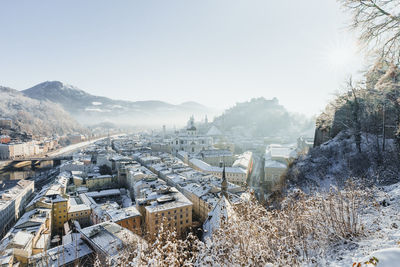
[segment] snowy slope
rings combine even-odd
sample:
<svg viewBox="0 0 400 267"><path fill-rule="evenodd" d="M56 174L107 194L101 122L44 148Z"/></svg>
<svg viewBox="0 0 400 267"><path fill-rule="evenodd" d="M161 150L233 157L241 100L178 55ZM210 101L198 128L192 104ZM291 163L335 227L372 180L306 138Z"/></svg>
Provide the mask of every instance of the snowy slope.
<svg viewBox="0 0 400 267"><path fill-rule="evenodd" d="M328 266L351 266L355 262L364 262L375 256L379 261L377 266L381 267L386 266L395 267L400 265L400 249L399 245L400 239L400 182L393 185L374 190L374 204L364 210L360 217L361 221L364 225L365 231L365 235L351 241L344 242L332 250L329 258L327 258L325 264ZM398 261L393 261L394 258Z"/></svg>

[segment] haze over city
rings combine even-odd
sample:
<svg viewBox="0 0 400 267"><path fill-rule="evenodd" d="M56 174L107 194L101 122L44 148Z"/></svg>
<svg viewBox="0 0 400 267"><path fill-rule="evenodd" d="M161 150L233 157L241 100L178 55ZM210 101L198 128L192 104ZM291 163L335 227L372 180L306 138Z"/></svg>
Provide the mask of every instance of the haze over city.
<svg viewBox="0 0 400 267"><path fill-rule="evenodd" d="M195 101L210 107L224 109L254 97L277 98L289 111L312 115L319 113L336 91L342 88L344 80L350 75L356 75L361 69L363 58L358 52L357 40L347 28L349 17L334 0L280 1L112 1L58 1L1 1L0 6L0 33L4 40L0 44L0 84L20 90L26 89L46 80L58 80L78 87L92 94L126 100L159 100L177 104L187 101Z"/></svg>

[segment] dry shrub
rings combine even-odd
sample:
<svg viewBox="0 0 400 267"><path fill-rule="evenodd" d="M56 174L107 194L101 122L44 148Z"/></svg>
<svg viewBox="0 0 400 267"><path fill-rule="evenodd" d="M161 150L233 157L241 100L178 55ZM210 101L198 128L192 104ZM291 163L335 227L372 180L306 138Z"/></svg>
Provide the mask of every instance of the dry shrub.
<svg viewBox="0 0 400 267"><path fill-rule="evenodd" d="M343 190L332 189L326 193L316 193L308 196L299 190L294 191L283 200L280 209L267 210L253 198L233 208L237 214L222 224L220 229L213 233L212 240L207 240L204 244L191 234L185 239L178 239L176 234L167 229L161 230L155 241L150 243L148 247L139 252L135 246L121 252L118 262L118 266L262 266L297 266L307 263L316 264L327 257L330 248L342 240L354 239L363 234L363 228L359 213L360 209L372 202L368 191L355 188L351 186Z"/></svg>
<svg viewBox="0 0 400 267"><path fill-rule="evenodd" d="M358 213L361 208L366 204L366 200L369 196L366 191L358 190L353 187L349 187L341 191L333 189L326 193L315 194L311 196L307 195L300 191L296 191L289 195L282 203L281 209L268 211L252 200L236 208L237 217L224 224L213 236L212 241L206 243L200 252L198 261L199 265L212 266L216 265L225 266L231 265L252 266L263 266L269 263L275 266L296 266L306 263L315 263L326 256L326 253L332 245L341 240L357 237L363 233L363 229Z"/></svg>

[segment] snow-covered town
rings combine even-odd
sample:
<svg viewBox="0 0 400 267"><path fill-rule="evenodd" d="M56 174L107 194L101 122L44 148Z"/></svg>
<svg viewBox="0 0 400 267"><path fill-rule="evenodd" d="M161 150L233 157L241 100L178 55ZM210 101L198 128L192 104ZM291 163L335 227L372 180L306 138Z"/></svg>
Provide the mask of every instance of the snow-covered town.
<svg viewBox="0 0 400 267"><path fill-rule="evenodd" d="M0 267L115 267L120 266L157 267L316 266L339 267L400 267L400 0L305 0L301 1L219 0L188 1L174 0L118 1L96 0L25 1L1 0L0 5L0 196Z"/></svg>

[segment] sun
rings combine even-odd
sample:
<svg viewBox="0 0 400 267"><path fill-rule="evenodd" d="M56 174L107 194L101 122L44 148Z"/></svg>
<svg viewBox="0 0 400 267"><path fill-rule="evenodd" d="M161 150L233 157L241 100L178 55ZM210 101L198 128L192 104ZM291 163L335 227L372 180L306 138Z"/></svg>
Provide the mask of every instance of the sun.
<svg viewBox="0 0 400 267"><path fill-rule="evenodd" d="M332 70L345 70L352 67L351 66L358 60L357 46L355 43L349 40L336 40L326 47L325 51L323 53L324 60Z"/></svg>

